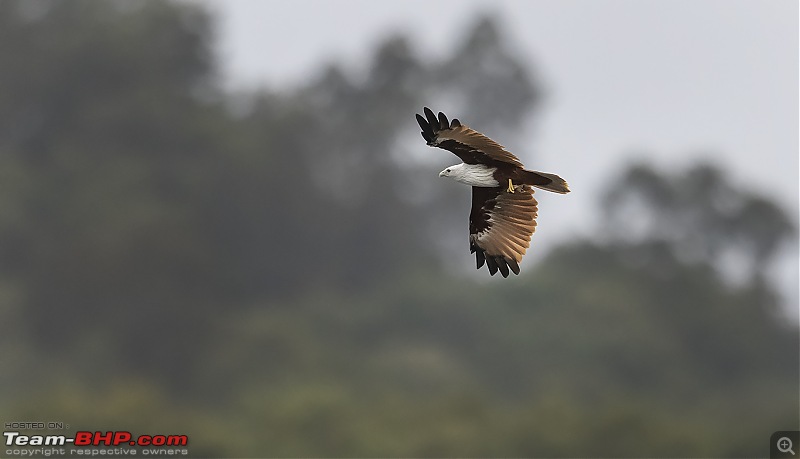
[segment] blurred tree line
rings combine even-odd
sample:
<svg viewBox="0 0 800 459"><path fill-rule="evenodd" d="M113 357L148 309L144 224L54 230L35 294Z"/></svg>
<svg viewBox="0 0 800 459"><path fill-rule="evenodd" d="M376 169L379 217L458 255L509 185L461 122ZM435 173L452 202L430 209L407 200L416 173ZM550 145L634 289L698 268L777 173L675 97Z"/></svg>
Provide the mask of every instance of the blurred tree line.
<svg viewBox="0 0 800 459"><path fill-rule="evenodd" d="M668 174L645 165L633 165L599 198L603 232L596 240L576 240L562 245L516 279L477 285L443 264L448 239L466 238L461 189L432 185L429 166L397 161L422 145L412 115L422 106L445 101L490 135L510 136L541 98L539 85L523 59L508 49L494 20L480 18L448 58L433 63L420 58L401 35L377 45L368 74L358 80L334 63L293 90L231 94L220 91L212 51L213 29L210 15L194 5L166 2L41 2L2 0L0 4L0 265L0 410L5 420L62 420L82 430L122 428L140 433L188 433L195 456L589 456L763 456L771 431L798 428L798 329L781 319L778 296L762 273L797 235L794 224L774 202L732 185L717 166L706 164ZM734 259L746 274L739 283L726 280L722 260Z"/></svg>

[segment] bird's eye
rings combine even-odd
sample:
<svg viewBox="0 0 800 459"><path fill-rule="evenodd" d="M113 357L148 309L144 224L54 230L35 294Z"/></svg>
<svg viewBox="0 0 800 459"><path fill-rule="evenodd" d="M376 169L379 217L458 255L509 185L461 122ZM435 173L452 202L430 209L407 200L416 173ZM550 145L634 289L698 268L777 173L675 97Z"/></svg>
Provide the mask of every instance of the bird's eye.
<svg viewBox="0 0 800 459"><path fill-rule="evenodd" d="M446 173L447 171L448 173L452 171L450 169L446 169Z"/></svg>

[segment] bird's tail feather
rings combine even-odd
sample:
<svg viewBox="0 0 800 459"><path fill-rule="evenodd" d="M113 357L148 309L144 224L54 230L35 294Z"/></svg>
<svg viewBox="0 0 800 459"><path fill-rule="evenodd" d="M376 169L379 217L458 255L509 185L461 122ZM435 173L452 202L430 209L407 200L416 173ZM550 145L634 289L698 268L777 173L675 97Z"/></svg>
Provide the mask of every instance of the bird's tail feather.
<svg viewBox="0 0 800 459"><path fill-rule="evenodd" d="M570 192L567 182L558 175L535 171L527 171L526 169L524 177L524 183L541 189L561 194L565 194Z"/></svg>

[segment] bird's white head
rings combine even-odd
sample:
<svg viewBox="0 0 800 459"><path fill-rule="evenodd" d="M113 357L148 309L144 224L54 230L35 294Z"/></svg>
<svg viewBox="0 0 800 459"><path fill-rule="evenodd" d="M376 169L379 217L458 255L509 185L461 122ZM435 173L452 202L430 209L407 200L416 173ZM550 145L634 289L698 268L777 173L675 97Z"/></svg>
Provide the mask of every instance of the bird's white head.
<svg viewBox="0 0 800 459"><path fill-rule="evenodd" d="M458 179L462 177L464 172L463 168L464 164L463 163L451 166L450 166L445 169L439 173L439 177L450 177L454 179Z"/></svg>
<svg viewBox="0 0 800 459"><path fill-rule="evenodd" d="M495 187L499 185L493 174L496 170L496 167L489 167L483 164L469 164L461 163L447 168L439 173L439 177L448 177L458 182L472 186L485 187Z"/></svg>

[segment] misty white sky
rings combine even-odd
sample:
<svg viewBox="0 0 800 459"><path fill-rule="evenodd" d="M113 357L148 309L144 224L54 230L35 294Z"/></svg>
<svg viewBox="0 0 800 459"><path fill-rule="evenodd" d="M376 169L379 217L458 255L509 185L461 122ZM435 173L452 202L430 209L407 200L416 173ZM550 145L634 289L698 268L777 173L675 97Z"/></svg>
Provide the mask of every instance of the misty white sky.
<svg viewBox="0 0 800 459"><path fill-rule="evenodd" d="M574 192L566 197L538 193L541 221L533 245L547 246L566 236L589 233L589 224L596 220L596 192L631 158L643 159L667 168L681 169L703 157L722 165L744 188L755 189L780 201L796 220L800 203L798 185L798 2L794 0L583 0L335 1L192 0L209 6L218 16L218 52L227 86L280 88L308 82L325 62L338 61L363 70L377 43L391 33L406 33L421 56L434 59L450 52L480 12L489 12L501 20L510 44L530 65L547 90L546 102L520 141L504 142L532 169L556 172L568 180ZM797 300L797 252L781 269L790 294ZM469 113L447 114L469 123ZM409 124L416 122L410 112Z"/></svg>

